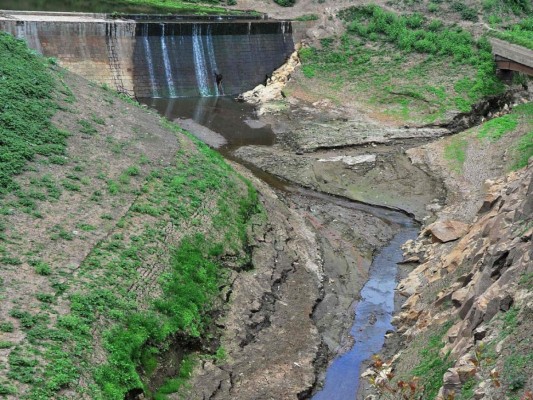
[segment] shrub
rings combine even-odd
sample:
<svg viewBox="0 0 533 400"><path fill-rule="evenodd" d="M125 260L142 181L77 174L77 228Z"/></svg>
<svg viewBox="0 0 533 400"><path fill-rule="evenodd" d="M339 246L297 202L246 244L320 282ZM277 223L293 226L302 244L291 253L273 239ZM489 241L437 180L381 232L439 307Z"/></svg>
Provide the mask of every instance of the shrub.
<svg viewBox="0 0 533 400"><path fill-rule="evenodd" d="M454 11L458 12L463 20L467 20L475 22L478 21L478 17L477 12L476 10L459 1L455 1L457 2L452 3L451 7Z"/></svg>
<svg viewBox="0 0 533 400"><path fill-rule="evenodd" d="M275 3L283 7L291 7L295 4L295 0L274 0Z"/></svg>
<svg viewBox="0 0 533 400"><path fill-rule="evenodd" d="M438 12L439 11L439 7L438 5L433 3L429 3L428 6L428 11L434 13Z"/></svg>
<svg viewBox="0 0 533 400"><path fill-rule="evenodd" d="M13 332L14 328L13 324L10 322L4 322L0 323L0 331L5 332Z"/></svg>
<svg viewBox="0 0 533 400"><path fill-rule="evenodd" d="M296 18L297 21L312 21L317 20L319 19L318 15L314 14L305 14L307 15L303 15Z"/></svg>
<svg viewBox="0 0 533 400"><path fill-rule="evenodd" d="M50 265L46 263L41 261L36 261L32 262L29 263L34 267L36 273L40 275L46 276L51 274L51 270Z"/></svg>

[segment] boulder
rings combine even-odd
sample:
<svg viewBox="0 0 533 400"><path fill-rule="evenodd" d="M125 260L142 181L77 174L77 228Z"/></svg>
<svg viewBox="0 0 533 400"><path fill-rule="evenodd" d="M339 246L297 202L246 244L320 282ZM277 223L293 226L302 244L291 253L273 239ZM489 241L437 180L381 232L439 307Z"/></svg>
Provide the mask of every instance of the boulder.
<svg viewBox="0 0 533 400"><path fill-rule="evenodd" d="M444 220L442 221L437 221L428 226L425 230L425 235L431 235L434 242L441 242L443 243L453 241L458 239L465 235L468 230L469 226L468 224L459 221L451 220Z"/></svg>

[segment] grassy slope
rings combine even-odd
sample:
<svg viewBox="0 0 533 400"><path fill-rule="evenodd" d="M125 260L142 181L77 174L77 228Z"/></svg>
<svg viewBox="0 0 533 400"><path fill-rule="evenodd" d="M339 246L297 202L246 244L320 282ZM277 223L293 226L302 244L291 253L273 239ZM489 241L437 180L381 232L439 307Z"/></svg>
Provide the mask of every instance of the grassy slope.
<svg viewBox="0 0 533 400"><path fill-rule="evenodd" d="M484 148L487 153L501 149L501 162L505 162L505 170L515 170L525 167L529 158L533 156L533 103L527 103L515 107L510 113L488 121L479 126L445 139L444 155L448 162L450 168L460 175L464 164L468 161L468 149L477 149Z"/></svg>
<svg viewBox="0 0 533 400"><path fill-rule="evenodd" d="M446 26L441 20L429 20L420 14L398 15L375 6L355 7L344 11L339 16L347 23L348 32L339 40L323 39L321 48L309 48L302 50L303 72L306 77L322 79L330 89L343 90L356 93L360 102L369 104L373 108L407 122L424 123L441 121L453 113L469 111L472 105L485 96L498 93L502 90L502 86L496 78L489 43L485 40L476 41L469 32L455 26Z"/></svg>
<svg viewBox="0 0 533 400"><path fill-rule="evenodd" d="M47 67L45 60L29 52L23 44L6 35L0 35L1 71L4 79L0 85L4 110L0 126L2 139L10 138L2 147L2 178L7 184L1 198L0 279L0 355L8 362L0 372L0 394L16 398L47 399L61 395L67 398L122 399L127 390L147 387L143 378L157 372L159 362L166 349L190 342L202 344L209 326L211 311L228 274L222 263L228 256L234 266L246 263L246 226L249 215L256 211L256 192L227 165L219 155L186 135L177 127L103 90ZM174 391L181 382L173 380L162 389L166 393ZM54 121L65 130L58 130L49 120L57 110ZM64 82L73 88L74 96Z"/></svg>
<svg viewBox="0 0 533 400"><path fill-rule="evenodd" d="M346 24L347 32L342 37L322 39L319 46L302 49L300 53L303 63L302 71L306 78L301 83L305 90L313 92L313 87L321 90L315 94L319 98L328 97L340 103L351 98L355 103L397 121L418 124L440 122L459 112L466 112L483 97L501 92L504 86L496 79L490 45L485 36L477 39L469 32L468 27L444 22L437 18L442 15L425 10L426 6L450 7L447 3L432 3L417 2L412 6L394 3L394 7L405 11L399 13L387 11L377 6L365 6L353 7L340 12L338 16ZM494 36L497 32L522 44L531 42L531 18L526 18L517 24L509 23L509 18L503 18L510 9L504 8L498 11L487 6L485 20L494 14L491 25L497 29L488 32ZM515 20L525 16L512 14ZM449 13L458 13L451 8Z"/></svg>

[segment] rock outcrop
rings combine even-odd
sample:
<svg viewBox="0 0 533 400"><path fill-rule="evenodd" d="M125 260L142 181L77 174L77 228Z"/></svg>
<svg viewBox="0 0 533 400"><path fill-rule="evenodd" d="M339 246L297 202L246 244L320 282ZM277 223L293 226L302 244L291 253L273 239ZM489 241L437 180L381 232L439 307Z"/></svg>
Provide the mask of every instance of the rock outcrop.
<svg viewBox="0 0 533 400"><path fill-rule="evenodd" d="M405 346L409 352L411 340L428 329L448 322L451 326L444 335L445 344L441 351L442 356L455 361L444 375L438 399L457 398L467 383L477 399L504 399L510 394L527 396L533 385L533 356L530 331L533 326L533 249L533 158L527 167L501 179L487 182L488 190L485 200L471 226L455 221L437 221L426 228L416 241L404 246L405 259L422 261L398 286L399 293L408 296L399 314L394 319L399 331L407 341Z"/></svg>
<svg viewBox="0 0 533 400"><path fill-rule="evenodd" d="M254 105L265 105L265 103L283 99L283 90L290 78L296 67L300 65L300 60L298 54L300 47L298 44L295 50L287 59L283 65L273 72L271 76L266 78L265 83L257 86L251 90L243 93L239 96L239 100L245 101ZM265 111L262 107L257 110L259 115L263 114Z"/></svg>

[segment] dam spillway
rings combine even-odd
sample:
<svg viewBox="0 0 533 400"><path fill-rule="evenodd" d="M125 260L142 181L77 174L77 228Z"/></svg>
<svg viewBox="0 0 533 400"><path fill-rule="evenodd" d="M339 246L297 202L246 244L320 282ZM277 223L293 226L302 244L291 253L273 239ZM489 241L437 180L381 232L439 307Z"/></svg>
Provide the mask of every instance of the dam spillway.
<svg viewBox="0 0 533 400"><path fill-rule="evenodd" d="M125 16L119 19L103 14L56 13L2 12L0 16L0 29L27 41L29 47L45 56L56 58L63 67L90 80L138 97L174 98L179 97L214 96L222 94L215 83L215 71L223 75L222 90L225 95L237 94L250 89L263 82L266 76L282 64L294 49L291 22L259 19L219 18L152 16Z"/></svg>

